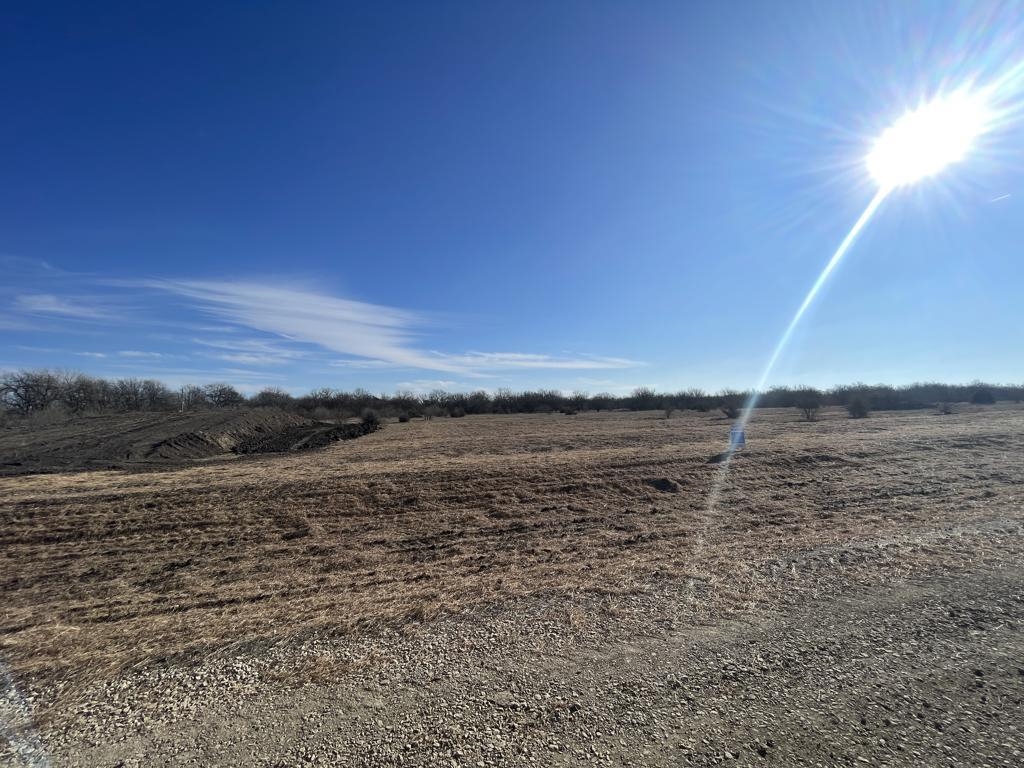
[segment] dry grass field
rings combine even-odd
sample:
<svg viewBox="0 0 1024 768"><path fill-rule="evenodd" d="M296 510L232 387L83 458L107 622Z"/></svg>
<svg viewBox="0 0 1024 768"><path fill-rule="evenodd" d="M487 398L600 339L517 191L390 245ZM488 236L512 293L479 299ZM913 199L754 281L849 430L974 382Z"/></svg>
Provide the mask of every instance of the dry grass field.
<svg viewBox="0 0 1024 768"><path fill-rule="evenodd" d="M192 665L213 654L248 653L320 636L361 637L540 599L565 607L566 618L639 595L674 595L670 609L655 607L673 626L710 624L774 609L799 594L827 593L837 580L850 585L1020 563L1020 536L1024 513L1024 409L1007 405L940 415L927 411L879 414L857 421L831 410L810 424L793 411L759 411L748 429L748 448L731 463L727 477L717 461L730 424L716 413L604 413L486 416L389 424L383 431L314 452L240 457L151 471L100 471L0 477L0 653L19 683L42 693L101 682L153 664ZM578 619L600 624L615 612ZM713 509L708 502L717 481L722 485Z"/></svg>
<svg viewBox="0 0 1024 768"><path fill-rule="evenodd" d="M784 555L850 543L925 540L936 531L1018 518L1024 473L1024 410L989 409L946 416L917 411L850 421L837 411L809 424L790 411L759 413L750 428L750 448L733 462L715 510L708 508L709 493L721 469L709 460L721 451L727 422L716 414L612 414L489 416L392 424L380 433L313 453L238 459L158 472L94 472L0 478L3 613L0 623L3 655L20 674L51 676L91 674L181 653L323 629L349 630L452 612L477 604L543 593L626 594L660 578L705 584L705 609L710 613L758 602L771 587L765 566Z"/></svg>

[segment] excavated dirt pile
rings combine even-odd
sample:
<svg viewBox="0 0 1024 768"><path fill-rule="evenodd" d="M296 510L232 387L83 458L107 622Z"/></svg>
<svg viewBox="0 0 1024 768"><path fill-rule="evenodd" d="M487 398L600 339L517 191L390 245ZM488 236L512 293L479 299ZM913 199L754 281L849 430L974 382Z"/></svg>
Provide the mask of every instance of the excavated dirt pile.
<svg viewBox="0 0 1024 768"><path fill-rule="evenodd" d="M274 409L260 409L165 414L140 413L77 417L48 423L38 419L13 420L0 429L0 474L16 474L94 468L114 468L185 463L230 454L266 453L318 448L338 440L359 437L371 430L361 424L330 424Z"/></svg>
<svg viewBox="0 0 1024 768"><path fill-rule="evenodd" d="M264 453L305 450L323 447L337 441L360 437L378 429L379 425L362 423L328 424L314 422L314 426L303 425L288 428L275 433L260 434L244 439L233 447L232 451L239 454Z"/></svg>

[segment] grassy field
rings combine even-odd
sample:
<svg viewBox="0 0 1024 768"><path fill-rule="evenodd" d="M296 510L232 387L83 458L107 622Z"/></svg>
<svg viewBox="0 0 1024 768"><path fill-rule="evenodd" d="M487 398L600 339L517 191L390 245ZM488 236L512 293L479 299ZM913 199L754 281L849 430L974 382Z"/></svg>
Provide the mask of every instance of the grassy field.
<svg viewBox="0 0 1024 768"><path fill-rule="evenodd" d="M732 463L727 478L714 460L723 448L730 423L716 413L603 413L485 416L389 424L382 432L310 453L233 458L155 472L96 471L0 478L0 591L0 653L18 677L32 681L103 677L134 665L264 641L280 642L315 631L361 632L536 595L616 597L666 585L692 592L694 614L709 618L768 603L786 587L787 567L813 566L816 551L833 567L864 565L862 578L870 579L871 552L883 552L888 567L909 571L943 558L943 567L986 559L985 525L1020 525L1024 464L1024 409L1010 406L969 409L959 413L903 412L852 420L835 410L808 424L794 411L759 411L748 430L748 449ZM932 549L929 540L962 532L963 547ZM714 509L707 502L717 481L723 481Z"/></svg>

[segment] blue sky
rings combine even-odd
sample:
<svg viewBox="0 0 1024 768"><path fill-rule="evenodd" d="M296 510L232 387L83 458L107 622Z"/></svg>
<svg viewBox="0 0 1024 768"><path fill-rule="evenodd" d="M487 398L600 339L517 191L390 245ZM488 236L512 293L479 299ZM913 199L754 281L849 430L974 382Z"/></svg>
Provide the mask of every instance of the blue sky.
<svg viewBox="0 0 1024 768"><path fill-rule="evenodd" d="M7 11L0 33L2 183L0 187L0 368L55 366L106 376L152 376L171 383L229 381L250 392L263 386L395 389L543 387L618 392L643 384L661 389L751 387L807 289L874 192L862 160L881 129L922 98L972 79L993 78L1017 64L1024 14L1021 4L950 3L227 3L29 4ZM848 381L1024 381L1021 248L1024 241L1021 133L1006 120L961 165L888 198L799 327L770 381L827 386Z"/></svg>

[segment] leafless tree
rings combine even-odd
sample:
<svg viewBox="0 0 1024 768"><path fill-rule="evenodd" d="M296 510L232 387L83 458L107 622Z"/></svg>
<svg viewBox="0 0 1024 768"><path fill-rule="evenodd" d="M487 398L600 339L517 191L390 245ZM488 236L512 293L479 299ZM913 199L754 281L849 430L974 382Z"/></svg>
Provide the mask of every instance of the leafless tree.
<svg viewBox="0 0 1024 768"><path fill-rule="evenodd" d="M278 388L266 388L251 397L249 401L252 406L259 407L276 407L284 409L292 406L294 399L289 393L282 389Z"/></svg>
<svg viewBox="0 0 1024 768"><path fill-rule="evenodd" d="M221 408L230 407L236 407L245 402L245 398L231 385L224 383L215 383L204 386L203 391L206 401L210 403L213 407Z"/></svg>
<svg viewBox="0 0 1024 768"><path fill-rule="evenodd" d="M205 404L205 396L202 388L194 385L183 385L179 391L179 402L182 410L195 410Z"/></svg>
<svg viewBox="0 0 1024 768"><path fill-rule="evenodd" d="M175 406L175 399L173 393L165 385L158 381L150 379L142 381L141 394L142 405L145 410L153 411L170 410Z"/></svg>
<svg viewBox="0 0 1024 768"><path fill-rule="evenodd" d="M804 388L794 391L794 401L797 407L802 413L806 421L815 421L819 410L822 404L822 394L818 390L811 388Z"/></svg>
<svg viewBox="0 0 1024 768"><path fill-rule="evenodd" d="M49 371L26 371L22 370L4 374L0 380L0 398L7 409L24 414L43 410L59 402L62 391L63 375Z"/></svg>
<svg viewBox="0 0 1024 768"><path fill-rule="evenodd" d="M143 381L135 378L117 379L113 384L114 407L121 411L138 411L143 409L144 395Z"/></svg>

